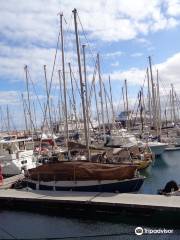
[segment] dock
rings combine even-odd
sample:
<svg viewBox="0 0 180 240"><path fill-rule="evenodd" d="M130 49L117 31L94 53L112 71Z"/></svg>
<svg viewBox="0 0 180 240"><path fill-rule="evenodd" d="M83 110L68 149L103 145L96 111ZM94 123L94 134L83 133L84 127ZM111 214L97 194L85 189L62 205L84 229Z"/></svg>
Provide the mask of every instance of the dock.
<svg viewBox="0 0 180 240"><path fill-rule="evenodd" d="M9 205L12 207L14 205L16 208L24 206L27 210L30 207L52 209L73 209L77 211L87 210L90 211L94 211L113 212L117 213L125 210L131 212L135 211L138 212L173 212L173 214L180 213L180 196L174 196L152 195L144 194L122 193L121 194L113 193L87 192L74 192L68 191L68 192L36 190L30 190L0 189L0 206Z"/></svg>

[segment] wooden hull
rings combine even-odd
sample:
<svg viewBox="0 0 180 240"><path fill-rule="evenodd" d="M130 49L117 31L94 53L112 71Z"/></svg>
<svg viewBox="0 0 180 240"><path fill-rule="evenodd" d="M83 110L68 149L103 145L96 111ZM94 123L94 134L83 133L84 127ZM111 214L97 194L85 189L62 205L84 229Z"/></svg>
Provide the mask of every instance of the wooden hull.
<svg viewBox="0 0 180 240"><path fill-rule="evenodd" d="M72 191L93 192L117 192L121 193L134 192L138 191L142 185L144 181L145 177L139 177L137 178L127 179L119 181L114 180L112 181L67 181L47 182L39 182L31 180L28 180L24 181L22 187L27 187L38 190L60 191Z"/></svg>

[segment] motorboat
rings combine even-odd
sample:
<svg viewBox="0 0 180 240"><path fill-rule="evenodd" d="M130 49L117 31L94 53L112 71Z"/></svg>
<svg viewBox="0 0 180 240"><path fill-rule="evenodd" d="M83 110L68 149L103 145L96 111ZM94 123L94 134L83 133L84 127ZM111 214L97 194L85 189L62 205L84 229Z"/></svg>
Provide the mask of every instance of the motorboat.
<svg viewBox="0 0 180 240"><path fill-rule="evenodd" d="M0 140L0 164L2 168L2 171L3 175L7 176L11 176L19 174L23 172L28 169L35 168L36 166L36 159L34 156L33 152L34 148L34 144L31 138L24 138L20 139L13 139L8 140L4 139Z"/></svg>

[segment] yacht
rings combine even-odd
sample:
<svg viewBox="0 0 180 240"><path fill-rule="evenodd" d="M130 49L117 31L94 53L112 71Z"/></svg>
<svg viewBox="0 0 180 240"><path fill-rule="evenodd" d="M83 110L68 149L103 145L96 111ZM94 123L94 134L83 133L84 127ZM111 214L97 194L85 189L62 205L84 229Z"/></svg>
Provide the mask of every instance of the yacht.
<svg viewBox="0 0 180 240"><path fill-rule="evenodd" d="M6 176L11 176L23 173L26 170L36 167L36 160L33 154L34 150L34 144L31 138L13 139L9 139L5 138L1 140L0 141L0 163L2 170L3 175Z"/></svg>

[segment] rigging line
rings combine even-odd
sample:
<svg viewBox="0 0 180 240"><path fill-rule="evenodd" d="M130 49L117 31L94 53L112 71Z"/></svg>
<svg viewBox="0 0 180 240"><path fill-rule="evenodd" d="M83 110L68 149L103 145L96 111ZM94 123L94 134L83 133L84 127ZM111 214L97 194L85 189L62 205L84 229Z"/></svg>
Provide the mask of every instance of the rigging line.
<svg viewBox="0 0 180 240"><path fill-rule="evenodd" d="M28 106L25 100L25 107L27 108L27 112L29 116L31 114L29 108L28 110ZM34 129L34 132L35 130L36 129L33 121L30 117L30 121Z"/></svg>
<svg viewBox="0 0 180 240"><path fill-rule="evenodd" d="M142 86L141 84L140 89L141 91L141 87L143 90L144 88L146 77L146 73L144 79ZM134 105L134 110L133 108L132 115L135 111L137 102L138 102L138 99L136 97L136 101ZM139 91L138 90L138 92L139 92Z"/></svg>
<svg viewBox="0 0 180 240"><path fill-rule="evenodd" d="M33 87L33 89L37 98L39 104L42 112L43 114L43 108L40 101L39 97L37 93L33 82L30 74L29 69L27 69L28 75Z"/></svg>
<svg viewBox="0 0 180 240"><path fill-rule="evenodd" d="M86 34L83 27L82 23L79 16L78 11L77 13L78 19L83 32L83 34L87 42L88 47L89 47L92 58L95 64L96 62L96 57L93 55L95 55L92 50L89 42L86 36Z"/></svg>
<svg viewBox="0 0 180 240"><path fill-rule="evenodd" d="M60 36L60 29L59 31L58 38L56 48L55 54L54 58L52 71L50 80L49 89L47 92L48 94L46 95L50 95L51 92L52 82L54 74L55 67L56 63L57 53L59 44ZM47 100L44 112L44 116L43 125L42 124L43 128L46 120L46 116L48 107L48 98Z"/></svg>
<svg viewBox="0 0 180 240"><path fill-rule="evenodd" d="M77 89L80 97L81 97L80 89L79 88L77 80L74 74L73 69L72 71L72 76L75 82L76 86Z"/></svg>
<svg viewBox="0 0 180 240"><path fill-rule="evenodd" d="M73 14L71 13L69 24L68 23L66 20L66 18L65 18L63 14L63 17L66 25L65 26L65 28L66 32L70 34L71 33L70 29L72 21L72 18Z"/></svg>
<svg viewBox="0 0 180 240"><path fill-rule="evenodd" d="M120 99L118 102L116 108L117 112L120 112L121 107L122 95L122 93Z"/></svg>
<svg viewBox="0 0 180 240"><path fill-rule="evenodd" d="M106 88L104 82L102 81L103 86L105 91L105 93L108 99L109 103L111 103L111 101Z"/></svg>
<svg viewBox="0 0 180 240"><path fill-rule="evenodd" d="M95 83L96 76L97 72L97 62L98 64L97 59L96 57L96 62L94 68L94 70L91 83L89 94L89 102L90 102L93 91L93 86Z"/></svg>

